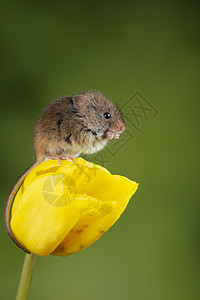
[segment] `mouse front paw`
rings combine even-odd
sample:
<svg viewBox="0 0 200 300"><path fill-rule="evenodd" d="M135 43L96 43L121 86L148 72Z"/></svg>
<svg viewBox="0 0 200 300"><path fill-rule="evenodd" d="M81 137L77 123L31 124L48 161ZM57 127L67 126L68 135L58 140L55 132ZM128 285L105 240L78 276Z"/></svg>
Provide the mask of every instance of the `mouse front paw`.
<svg viewBox="0 0 200 300"><path fill-rule="evenodd" d="M113 132L109 130L105 133L106 138L110 140L115 139L119 139L120 133L116 132Z"/></svg>

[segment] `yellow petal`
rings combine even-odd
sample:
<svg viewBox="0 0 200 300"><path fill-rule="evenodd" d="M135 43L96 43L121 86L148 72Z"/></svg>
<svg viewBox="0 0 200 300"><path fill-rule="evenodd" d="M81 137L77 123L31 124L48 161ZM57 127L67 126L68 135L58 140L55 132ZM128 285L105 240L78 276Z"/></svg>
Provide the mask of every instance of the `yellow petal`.
<svg viewBox="0 0 200 300"><path fill-rule="evenodd" d="M110 191L108 195L113 197L106 200L102 202L103 204L98 210L90 212L89 208L82 213L78 221L63 241L55 250L52 254L62 256L66 256L81 250L87 247L94 242L116 222L125 209L132 195L134 194L138 187L138 184L129 180L124 177L115 175L115 176L109 175L113 178L110 183L110 188L115 196L115 202L114 197ZM100 186L95 188L102 190L102 194L105 194L104 186ZM118 195L115 195L115 188L119 191ZM93 207L91 203L91 211ZM102 174L103 177L106 174Z"/></svg>
<svg viewBox="0 0 200 300"><path fill-rule="evenodd" d="M67 168L64 174L62 168L57 168L57 162L53 165L58 169L52 169L49 162L45 162L34 169L29 173L14 200L12 211L11 228L14 235L20 244L33 253L43 256L50 254L57 246L71 229L77 221L79 217L79 213L74 202L74 194L71 194L66 188L69 180L71 180L71 173L73 172L73 168ZM41 165L43 165L42 171L46 170L46 172L41 172ZM48 165L51 168L47 168Z"/></svg>

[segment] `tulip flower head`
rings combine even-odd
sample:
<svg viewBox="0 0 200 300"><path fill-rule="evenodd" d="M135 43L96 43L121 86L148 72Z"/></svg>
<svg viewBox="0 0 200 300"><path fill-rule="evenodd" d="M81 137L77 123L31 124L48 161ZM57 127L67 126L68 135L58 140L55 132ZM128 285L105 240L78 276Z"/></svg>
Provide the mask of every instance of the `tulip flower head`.
<svg viewBox="0 0 200 300"><path fill-rule="evenodd" d="M95 241L115 223L125 209L130 199L138 188L138 184L122 176L116 175L111 175L108 170L98 165L88 162L80 157L71 162L67 160L62 160L58 166L58 160L50 160L42 163L31 170L19 188L15 191L10 210L10 217L9 222L12 233L16 241L28 252L43 256L51 255L66 256L84 249Z"/></svg>

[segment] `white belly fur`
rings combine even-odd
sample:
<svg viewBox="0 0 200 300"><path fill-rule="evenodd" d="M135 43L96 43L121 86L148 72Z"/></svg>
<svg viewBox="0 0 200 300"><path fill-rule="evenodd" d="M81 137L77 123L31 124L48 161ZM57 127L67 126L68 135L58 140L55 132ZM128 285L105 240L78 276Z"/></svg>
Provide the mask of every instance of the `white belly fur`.
<svg viewBox="0 0 200 300"><path fill-rule="evenodd" d="M106 139L105 141L101 141L103 142L96 144L95 146L87 147L85 150L84 148L82 152L86 154L92 154L97 152L103 149L105 146L107 142Z"/></svg>

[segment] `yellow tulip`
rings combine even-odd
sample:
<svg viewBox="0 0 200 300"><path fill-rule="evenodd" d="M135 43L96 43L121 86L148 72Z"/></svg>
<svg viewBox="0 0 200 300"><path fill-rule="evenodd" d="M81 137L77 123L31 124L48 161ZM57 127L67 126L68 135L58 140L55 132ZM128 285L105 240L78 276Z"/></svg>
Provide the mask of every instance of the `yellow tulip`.
<svg viewBox="0 0 200 300"><path fill-rule="evenodd" d="M57 160L52 160L44 162L40 164L31 170L20 187L15 193L10 210L10 226L13 236L19 244L30 252L42 256L53 255L66 256L79 251L85 248L95 241L115 223L125 209L131 197L138 188L138 184L122 176L116 175L111 175L109 171L102 167L88 162L80 157L71 162L62 159L59 165Z"/></svg>

